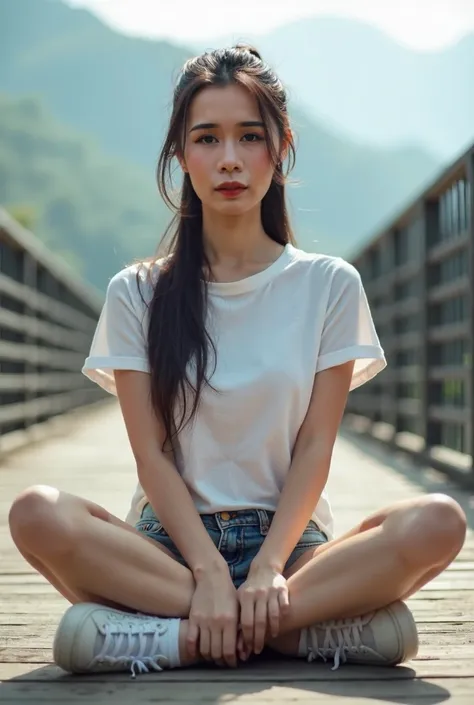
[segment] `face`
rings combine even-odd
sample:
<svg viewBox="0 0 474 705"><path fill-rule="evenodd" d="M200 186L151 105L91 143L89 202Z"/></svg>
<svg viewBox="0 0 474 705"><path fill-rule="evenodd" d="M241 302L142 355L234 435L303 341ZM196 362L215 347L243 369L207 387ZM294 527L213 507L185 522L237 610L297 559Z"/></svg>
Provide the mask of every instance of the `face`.
<svg viewBox="0 0 474 705"><path fill-rule="evenodd" d="M244 213L259 206L271 183L274 170L266 142L263 124L256 99L242 86L230 85L225 87L208 87L200 91L191 104L186 129L186 140L182 166L188 173L194 189L205 209L231 215ZM277 146L278 138L275 130L272 138ZM237 182L241 187L230 186L232 182Z"/></svg>

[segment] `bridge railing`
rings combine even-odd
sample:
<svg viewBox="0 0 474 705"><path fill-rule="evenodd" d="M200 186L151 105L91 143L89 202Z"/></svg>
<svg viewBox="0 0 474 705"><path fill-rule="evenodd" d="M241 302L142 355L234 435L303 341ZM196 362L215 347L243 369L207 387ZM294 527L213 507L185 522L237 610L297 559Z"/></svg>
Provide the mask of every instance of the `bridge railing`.
<svg viewBox="0 0 474 705"><path fill-rule="evenodd" d="M65 412L103 398L106 394L96 385L91 385L81 372L81 367L88 352L102 303L102 295L85 283L59 258L52 253L33 235L22 227L0 208L0 453L2 449L1 440L17 431L24 431Z"/></svg>
<svg viewBox="0 0 474 705"><path fill-rule="evenodd" d="M474 146L444 171L439 178L378 234L351 260L361 274L388 363L387 369L375 379L349 395L346 418L356 426L398 447L403 447L474 487L473 457L474 447L474 378L472 368L474 332Z"/></svg>

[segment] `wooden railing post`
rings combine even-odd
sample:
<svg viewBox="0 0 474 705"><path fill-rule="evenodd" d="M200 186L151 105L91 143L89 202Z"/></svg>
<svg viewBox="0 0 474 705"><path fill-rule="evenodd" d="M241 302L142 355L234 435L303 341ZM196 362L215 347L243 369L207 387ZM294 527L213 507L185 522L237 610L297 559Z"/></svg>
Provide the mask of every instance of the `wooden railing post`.
<svg viewBox="0 0 474 705"><path fill-rule="evenodd" d="M374 381L349 394L346 417L353 420L355 425L386 441L390 441L474 488L474 376L472 367L474 338L474 145L444 172L416 199L356 254L351 261L361 274L382 344L387 354L388 368ZM392 263L388 255L391 241L395 243L395 256ZM378 418L381 422L368 424L364 420Z"/></svg>
<svg viewBox="0 0 474 705"><path fill-rule="evenodd" d="M101 388L87 380L80 371L88 353L103 301L103 295L81 280L70 267L48 250L43 244L0 209L0 453L5 439L15 433L24 432L57 415L108 396Z"/></svg>

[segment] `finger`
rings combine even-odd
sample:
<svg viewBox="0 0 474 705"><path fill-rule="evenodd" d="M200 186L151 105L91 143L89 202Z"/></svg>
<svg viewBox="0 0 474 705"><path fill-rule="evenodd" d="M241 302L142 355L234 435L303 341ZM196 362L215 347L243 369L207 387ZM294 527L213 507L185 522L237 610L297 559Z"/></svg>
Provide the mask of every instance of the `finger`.
<svg viewBox="0 0 474 705"><path fill-rule="evenodd" d="M254 628L254 600L252 595L245 595L245 593L241 599L241 606L240 621L245 647L251 651L253 650Z"/></svg>
<svg viewBox="0 0 474 705"><path fill-rule="evenodd" d="M240 631L238 636L236 648L238 655L241 660L246 660L247 657L246 654L247 649L246 648L243 635Z"/></svg>
<svg viewBox="0 0 474 705"><path fill-rule="evenodd" d="M268 604L268 619L270 630L272 637L277 637L279 632L280 610L280 606L278 594L274 592L270 597Z"/></svg>
<svg viewBox="0 0 474 705"><path fill-rule="evenodd" d="M188 629L186 639L186 648L189 656L195 659L198 655L197 650L197 645L199 634L199 628L197 624L191 620L190 620L188 624Z"/></svg>
<svg viewBox="0 0 474 705"><path fill-rule="evenodd" d="M216 661L222 659L223 655L222 642L222 629L218 626L214 626L210 633L210 649L212 660Z"/></svg>
<svg viewBox="0 0 474 705"><path fill-rule="evenodd" d="M265 637L267 626L268 613L267 612L267 596L262 596L257 602L255 607L254 636L253 650L257 654L261 653L264 645Z"/></svg>
<svg viewBox="0 0 474 705"><path fill-rule="evenodd" d="M233 668L237 667L237 632L235 624L228 624L223 633L222 644L223 658L225 662L229 667Z"/></svg>
<svg viewBox="0 0 474 705"><path fill-rule="evenodd" d="M200 655L207 661L211 661L211 637L209 629L205 628L200 628L200 641L199 645Z"/></svg>
<svg viewBox="0 0 474 705"><path fill-rule="evenodd" d="M236 646L236 650L240 658L242 659L244 651L244 645L243 636L241 632L239 632L237 638Z"/></svg>
<svg viewBox="0 0 474 705"><path fill-rule="evenodd" d="M285 615L288 614L290 607L289 596L289 592L287 586L279 592L278 598L280 607L280 613Z"/></svg>

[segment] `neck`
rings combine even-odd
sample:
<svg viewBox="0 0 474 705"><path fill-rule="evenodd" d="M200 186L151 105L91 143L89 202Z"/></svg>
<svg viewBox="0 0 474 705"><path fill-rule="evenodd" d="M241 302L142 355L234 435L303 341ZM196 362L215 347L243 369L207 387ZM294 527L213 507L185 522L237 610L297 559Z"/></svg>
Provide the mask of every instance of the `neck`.
<svg viewBox="0 0 474 705"><path fill-rule="evenodd" d="M260 209L256 209L241 216L222 216L214 212L210 214L203 208L203 237L204 249L211 266L225 264L237 266L257 261L265 261L275 253L277 249L281 249L281 245L272 240L265 232L261 220Z"/></svg>

